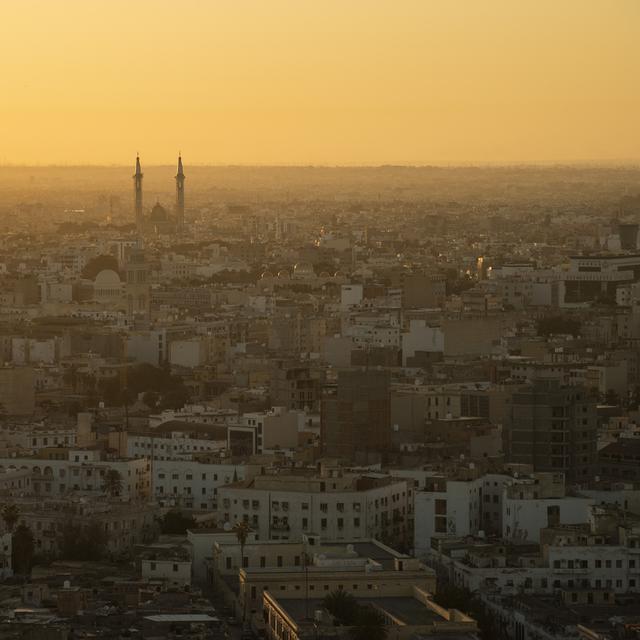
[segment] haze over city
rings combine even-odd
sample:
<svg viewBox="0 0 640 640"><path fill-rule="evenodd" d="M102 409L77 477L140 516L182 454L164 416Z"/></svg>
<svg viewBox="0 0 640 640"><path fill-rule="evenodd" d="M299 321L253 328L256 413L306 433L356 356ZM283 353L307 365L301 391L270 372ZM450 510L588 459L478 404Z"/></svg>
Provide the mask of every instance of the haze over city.
<svg viewBox="0 0 640 640"><path fill-rule="evenodd" d="M22 0L0 3L0 618L0 640L633 640L640 633L640 0L324 0Z"/></svg>

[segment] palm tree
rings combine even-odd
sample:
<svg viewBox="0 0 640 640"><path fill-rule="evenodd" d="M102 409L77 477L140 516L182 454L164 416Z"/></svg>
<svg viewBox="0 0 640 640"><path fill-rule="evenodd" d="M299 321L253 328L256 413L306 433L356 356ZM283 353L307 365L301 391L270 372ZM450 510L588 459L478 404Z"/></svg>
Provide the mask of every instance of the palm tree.
<svg viewBox="0 0 640 640"><path fill-rule="evenodd" d="M19 519L20 515L20 511L17 505L12 503L8 503L3 506L0 514L9 532L12 532L15 526Z"/></svg>
<svg viewBox="0 0 640 640"><path fill-rule="evenodd" d="M342 590L336 590L328 594L323 601L323 606L334 618L338 624L345 625L351 625L355 623L359 612L359 606L354 596L347 592Z"/></svg>
<svg viewBox="0 0 640 640"><path fill-rule="evenodd" d="M104 479L104 483L103 487L105 491L110 497L114 497L119 495L122 491L123 486L122 479L120 474L117 470L113 469L108 469L105 475Z"/></svg>
<svg viewBox="0 0 640 640"><path fill-rule="evenodd" d="M388 635L388 628L383 614L369 605L363 607L358 607L358 611L355 624L350 630L349 633L351 640L386 640Z"/></svg>
<svg viewBox="0 0 640 640"><path fill-rule="evenodd" d="M12 537L12 565L15 572L25 574L30 571L35 548L34 535L30 528L23 522L16 529Z"/></svg>
<svg viewBox="0 0 640 640"><path fill-rule="evenodd" d="M235 523L233 530L240 546L240 567L244 566L244 548L250 531L250 527L246 521L242 520ZM246 616L246 605L247 595L245 591L243 602L243 614L242 618L244 623Z"/></svg>

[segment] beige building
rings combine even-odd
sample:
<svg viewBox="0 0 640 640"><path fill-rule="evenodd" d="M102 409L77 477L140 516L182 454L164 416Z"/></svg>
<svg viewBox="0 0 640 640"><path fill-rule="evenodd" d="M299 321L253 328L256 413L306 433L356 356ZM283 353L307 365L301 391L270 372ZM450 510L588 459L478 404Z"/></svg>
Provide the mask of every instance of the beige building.
<svg viewBox="0 0 640 640"><path fill-rule="evenodd" d="M410 510L410 488L406 480L392 478L383 474L362 475L343 472L339 469L323 467L319 473L300 470L290 473L284 469L218 488L218 509L221 519L227 522L246 521L258 534L260 540L281 540L300 541L303 535L318 534L326 541L340 541L376 538L390 544L406 545L408 533L407 526Z"/></svg>
<svg viewBox="0 0 640 640"><path fill-rule="evenodd" d="M374 591L366 595L354 594L360 607L369 607L381 614L388 629L388 637L397 640L425 637L435 640L473 640L478 638L478 628L475 620L459 611L438 606L431 598L431 594L417 586L407 584L400 595L382 595ZM308 599L266 591L263 596L265 635L270 640L295 640L324 638L345 639L351 637L349 626L335 626L332 615L324 608L322 599Z"/></svg>
<svg viewBox="0 0 640 640"><path fill-rule="evenodd" d="M33 369L29 367L0 367L0 411L8 415L30 415L34 412L35 404L35 373Z"/></svg>

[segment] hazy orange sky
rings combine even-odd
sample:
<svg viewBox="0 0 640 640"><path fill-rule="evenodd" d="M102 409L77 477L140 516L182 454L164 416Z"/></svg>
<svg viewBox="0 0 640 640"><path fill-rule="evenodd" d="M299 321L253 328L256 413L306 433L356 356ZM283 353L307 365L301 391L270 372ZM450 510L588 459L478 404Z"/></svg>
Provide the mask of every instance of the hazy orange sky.
<svg viewBox="0 0 640 640"><path fill-rule="evenodd" d="M623 161L640 159L640 0L0 0L0 164L127 164L139 149L145 163L171 163L180 148L188 164L332 164Z"/></svg>

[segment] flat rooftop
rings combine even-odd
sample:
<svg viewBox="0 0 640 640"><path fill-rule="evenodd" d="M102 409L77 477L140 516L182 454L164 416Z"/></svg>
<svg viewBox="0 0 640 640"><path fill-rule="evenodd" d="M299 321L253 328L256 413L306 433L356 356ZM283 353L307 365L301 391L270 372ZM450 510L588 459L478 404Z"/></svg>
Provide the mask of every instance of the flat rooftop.
<svg viewBox="0 0 640 640"><path fill-rule="evenodd" d="M357 602L363 606L373 606L386 612L406 625L413 626L430 626L437 622L445 622L442 617L419 601L410 597L358 598ZM304 598L293 599L289 598L280 598L275 594L276 601L287 613L293 619L299 622L304 621L308 616L313 617L315 609L323 609L323 599L309 599L307 606Z"/></svg>

